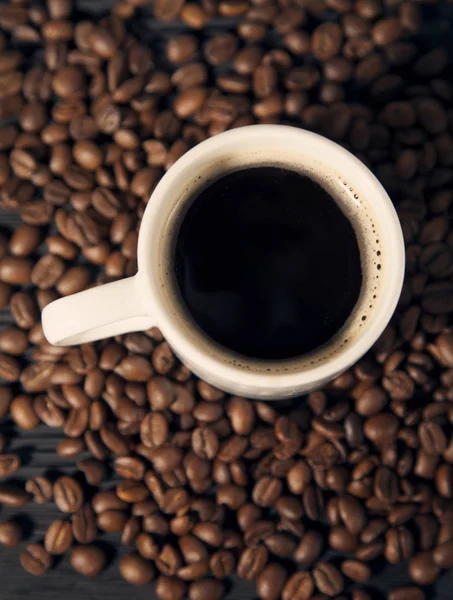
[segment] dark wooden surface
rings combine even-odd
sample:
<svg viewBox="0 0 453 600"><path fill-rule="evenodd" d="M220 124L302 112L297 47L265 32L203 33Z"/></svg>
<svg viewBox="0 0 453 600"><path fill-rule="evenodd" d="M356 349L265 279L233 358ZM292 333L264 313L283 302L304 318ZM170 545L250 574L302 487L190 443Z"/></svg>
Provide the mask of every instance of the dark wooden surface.
<svg viewBox="0 0 453 600"><path fill-rule="evenodd" d="M88 579L73 573L67 556L55 562L55 568L41 578L32 577L22 569L19 562L19 552L27 542L42 541L45 530L52 520L61 516L54 504L32 505L18 511L0 506L0 521L12 516L19 518L26 532L26 540L16 549L0 549L0 600L122 600L128 598L136 600L156 600L153 586L132 587L121 579L118 566L118 557L129 549L119 547L119 536L104 535L99 538L100 543L105 544L110 560L108 568L96 579ZM10 422L0 423L0 430L8 440L7 449L20 454L24 467L19 471L20 480L47 473L54 477L61 472L74 473L76 461L60 459L54 451L63 436L61 432L42 425L32 432L23 432L19 435ZM374 590L373 599L384 600L387 592L396 587L411 584L407 575L407 564L390 567L383 564L374 565L375 574L366 589ZM448 24L453 22L453 4L446 2L439 7L437 17L425 23L423 35L426 45L453 44ZM184 28L180 23L164 23L153 20L151 11L147 10L144 17L133 23L133 31L139 38L153 41L153 47L158 46L170 35ZM426 590L428 600L453 600L453 572L444 572L436 584ZM230 585L227 598L238 600L253 600L256 596L253 583L246 583L240 580L233 580ZM77 4L81 12L101 14L111 4L112 0L79 0ZM234 29L235 21L223 19L213 21L207 33ZM0 225L13 228L18 221L17 217L13 214L0 211ZM10 319L7 311L0 311L0 329L9 323Z"/></svg>

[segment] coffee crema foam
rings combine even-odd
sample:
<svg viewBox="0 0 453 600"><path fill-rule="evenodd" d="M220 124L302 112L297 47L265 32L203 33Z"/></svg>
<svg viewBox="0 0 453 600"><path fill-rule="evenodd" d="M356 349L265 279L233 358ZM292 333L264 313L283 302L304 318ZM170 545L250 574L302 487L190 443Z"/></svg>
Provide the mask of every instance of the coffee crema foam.
<svg viewBox="0 0 453 600"><path fill-rule="evenodd" d="M295 164L293 159L283 159L280 153L279 160L263 159L261 150L247 155L226 157L222 164L210 165L185 186L182 197L175 199L175 203L167 224L166 233L162 235L161 242L164 246L165 264L160 265L164 270L164 280L161 285L167 297L168 305L177 324L189 339L218 360L245 371L269 374L282 374L309 369L322 364L343 351L359 337L368 328L373 311L382 297L382 282L385 269L385 255L380 228L371 206L372 199L367 201L344 177L311 158L312 165ZM326 343L307 354L286 360L259 360L237 355L212 341L193 321L190 315L182 304L172 270L176 241L180 226L190 205L203 190L222 177L238 170L243 170L251 167L278 167L307 176L322 186L337 204L353 226L359 246L362 271L362 284L360 294L354 309L342 328Z"/></svg>

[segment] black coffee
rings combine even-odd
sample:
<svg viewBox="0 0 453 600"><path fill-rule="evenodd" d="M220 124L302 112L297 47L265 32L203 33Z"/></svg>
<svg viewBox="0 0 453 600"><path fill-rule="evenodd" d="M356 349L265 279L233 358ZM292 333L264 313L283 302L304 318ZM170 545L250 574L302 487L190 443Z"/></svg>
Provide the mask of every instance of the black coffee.
<svg viewBox="0 0 453 600"><path fill-rule="evenodd" d="M275 167L256 167L237 171L222 177L200 192L188 210L180 228L175 251L175 271L177 284L186 307L199 327L211 338L223 346L239 354L258 359L286 359L303 355L324 344L343 326L358 300L362 282L360 252L354 229L333 198L317 183L308 177L292 171Z"/></svg>

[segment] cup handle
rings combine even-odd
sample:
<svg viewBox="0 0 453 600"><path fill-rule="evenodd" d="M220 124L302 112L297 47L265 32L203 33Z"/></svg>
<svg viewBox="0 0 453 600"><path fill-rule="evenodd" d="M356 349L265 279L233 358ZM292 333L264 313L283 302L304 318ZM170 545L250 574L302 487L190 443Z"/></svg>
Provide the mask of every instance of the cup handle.
<svg viewBox="0 0 453 600"><path fill-rule="evenodd" d="M56 300L44 308L42 315L42 323L44 335L52 345L76 345L130 332L148 329L155 325L154 319L149 314L147 309L142 301L141 294L138 288L137 275L132 277L100 286Z"/></svg>

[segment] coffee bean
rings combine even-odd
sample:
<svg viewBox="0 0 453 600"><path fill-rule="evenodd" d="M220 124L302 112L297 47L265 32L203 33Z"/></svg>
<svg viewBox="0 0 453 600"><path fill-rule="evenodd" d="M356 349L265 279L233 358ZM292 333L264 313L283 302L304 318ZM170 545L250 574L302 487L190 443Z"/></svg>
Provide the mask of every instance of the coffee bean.
<svg viewBox="0 0 453 600"><path fill-rule="evenodd" d="M51 483L46 477L38 476L33 479L27 480L25 487L26 491L33 496L33 501L38 504L42 504L51 501L53 497L53 488Z"/></svg>
<svg viewBox="0 0 453 600"><path fill-rule="evenodd" d="M72 458L77 456L82 453L85 449L85 444L82 438L74 438L72 439L66 439L59 443L56 450L58 456L65 458Z"/></svg>
<svg viewBox="0 0 453 600"><path fill-rule="evenodd" d="M371 570L369 566L359 561L351 560L345 560L341 565L341 570L343 574L354 581L363 583L369 580L371 576Z"/></svg>
<svg viewBox="0 0 453 600"><path fill-rule="evenodd" d="M192 443L194 452L201 458L212 459L216 456L219 448L219 443L217 435L211 429L207 428L199 428L194 430L192 434Z"/></svg>
<svg viewBox="0 0 453 600"><path fill-rule="evenodd" d="M255 484L253 491L253 499L256 504L263 507L273 506L281 495L282 485L279 479L268 477L264 477Z"/></svg>
<svg viewBox="0 0 453 600"><path fill-rule="evenodd" d="M241 457L247 448L248 442L247 438L239 436L233 436L221 444L220 449L219 447L218 457L222 462L229 463L233 462Z"/></svg>
<svg viewBox="0 0 453 600"><path fill-rule="evenodd" d="M422 446L426 453L436 455L440 454L445 450L447 443L445 435L441 427L437 423L431 422L424 422L419 425L418 432Z"/></svg>
<svg viewBox="0 0 453 600"><path fill-rule="evenodd" d="M425 593L418 587L400 587L392 590L387 597L387 600L425 600Z"/></svg>
<svg viewBox="0 0 453 600"><path fill-rule="evenodd" d="M315 530L311 530L306 532L295 551L294 558L297 563L306 568L314 563L320 555L324 544L323 536Z"/></svg>
<svg viewBox="0 0 453 600"><path fill-rule="evenodd" d="M7 257L0 259L0 281L14 285L23 285L29 283L31 280L32 263L29 259L20 257Z"/></svg>
<svg viewBox="0 0 453 600"><path fill-rule="evenodd" d="M371 440L375 444L379 446L392 442L395 438L398 428L398 419L393 414L383 412L371 417L366 420L364 426L364 432L367 438Z"/></svg>
<svg viewBox="0 0 453 600"><path fill-rule="evenodd" d="M441 544L434 550L433 555L433 560L436 565L442 568L451 568L449 566L452 562L452 557L451 550L453 546L453 542L451 540L445 542Z"/></svg>
<svg viewBox="0 0 453 600"><path fill-rule="evenodd" d="M120 566L120 572L123 578L128 582L134 585L145 585L150 583L154 577L154 570L151 564L137 554L132 553L125 556L121 559Z"/></svg>
<svg viewBox="0 0 453 600"><path fill-rule="evenodd" d="M223 597L224 591L224 585L220 581L212 579L201 579L190 584L189 589L189 600L202 600L205 598L209 598L213 600L219 600Z"/></svg>
<svg viewBox="0 0 453 600"><path fill-rule="evenodd" d="M158 447L164 445L167 439L168 433L168 425L167 421L162 413L149 413L142 422L140 426L140 436L143 443L150 448Z"/></svg>
<svg viewBox="0 0 453 600"><path fill-rule="evenodd" d="M162 575L161 574L157 580L155 591L157 596L160 600L182 600L185 595L186 591L186 584L178 579Z"/></svg>
<svg viewBox="0 0 453 600"><path fill-rule="evenodd" d="M77 463L77 468L84 473L86 481L91 485L98 485L105 479L106 471L104 463L96 459L85 459Z"/></svg>
<svg viewBox="0 0 453 600"><path fill-rule="evenodd" d="M73 569L80 574L89 577L95 577L104 569L107 559L103 550L97 546L93 545L79 545L72 550L70 558L70 563Z"/></svg>
<svg viewBox="0 0 453 600"><path fill-rule="evenodd" d="M127 521L127 513L123 511L119 510L106 510L98 514L97 520L97 524L98 528L105 532L116 533L122 532Z"/></svg>
<svg viewBox="0 0 453 600"><path fill-rule="evenodd" d="M75 479L66 476L62 476L56 481L53 488L54 500L57 506L62 512L73 513L77 512L82 507L84 496L82 489Z"/></svg>
<svg viewBox="0 0 453 600"><path fill-rule="evenodd" d="M299 572L292 575L288 580L282 592L282 600L308 600L313 596L315 585L312 576L307 572Z"/></svg>
<svg viewBox="0 0 453 600"><path fill-rule="evenodd" d="M41 544L29 544L20 554L20 561L23 568L29 573L36 576L41 576L51 568L52 564L52 559L50 555Z"/></svg>
<svg viewBox="0 0 453 600"><path fill-rule="evenodd" d="M74 538L81 544L88 544L94 541L97 533L96 518L92 508L87 504L72 515L72 529Z"/></svg>
<svg viewBox="0 0 453 600"><path fill-rule="evenodd" d="M126 479L130 479L138 481L142 480L144 476L145 470L145 466L142 460L138 458L134 457L118 457L115 461L114 465L115 471L118 475Z"/></svg>
<svg viewBox="0 0 453 600"><path fill-rule="evenodd" d="M344 581L342 576L336 567L329 563L319 562L316 565L313 571L313 576L316 586L321 593L324 593L329 596L340 594L344 587Z"/></svg>
<svg viewBox="0 0 453 600"><path fill-rule="evenodd" d="M323 23L317 27L313 33L312 40L312 51L315 57L322 61L326 61L336 55L339 51L342 40L342 34L340 26L334 23Z"/></svg>
<svg viewBox="0 0 453 600"><path fill-rule="evenodd" d="M233 56L236 50L237 44L236 38L233 35L225 33L227 34L219 34L210 39L205 45L204 52L206 59L209 64L217 66L230 60Z"/></svg>
<svg viewBox="0 0 453 600"><path fill-rule="evenodd" d="M72 545L73 536L71 523L68 521L57 520L52 523L47 530L45 535L44 546L48 553L54 555L58 555L66 553Z"/></svg>
<svg viewBox="0 0 453 600"><path fill-rule="evenodd" d="M277 600L280 596L283 590L287 577L287 572L284 567L277 563L269 563L259 575L257 581L256 587L258 595L262 600Z"/></svg>
<svg viewBox="0 0 453 600"><path fill-rule="evenodd" d="M296 548L296 542L292 536L286 533L276 533L266 537L265 542L266 546L271 553L279 557L286 558L292 557L293 554Z"/></svg>
<svg viewBox="0 0 453 600"><path fill-rule="evenodd" d="M433 583L439 577L440 569L435 563L433 559L433 554L430 552L422 552L412 558L409 564L409 575L414 582L420 585L428 585Z"/></svg>
<svg viewBox="0 0 453 600"><path fill-rule="evenodd" d="M346 528L339 526L335 526L330 529L328 540L330 547L338 552L351 552L357 549L357 536L348 531Z"/></svg>
<svg viewBox="0 0 453 600"><path fill-rule="evenodd" d="M203 560L190 564L179 569L177 572L178 577L186 581L191 581L199 579L209 574L209 559L203 559Z"/></svg>
<svg viewBox="0 0 453 600"><path fill-rule="evenodd" d="M403 560L408 560L413 555L414 549L414 541L411 532L403 526L392 528L387 531L385 537L385 558L392 564L397 564Z"/></svg>
<svg viewBox="0 0 453 600"><path fill-rule="evenodd" d="M9 477L15 473L20 467L20 459L18 455L12 454L0 454L0 479L3 479Z"/></svg>
<svg viewBox="0 0 453 600"><path fill-rule="evenodd" d="M39 244L42 238L42 234L40 229L31 225L23 224L15 230L15 231L9 242L9 250L14 256L21 257L27 257L35 251Z"/></svg>
<svg viewBox="0 0 453 600"><path fill-rule="evenodd" d="M445 498L453 498L453 469L452 465L448 464L442 464L437 470L435 476L435 481L437 490L440 495Z"/></svg>
<svg viewBox="0 0 453 600"><path fill-rule="evenodd" d="M181 557L179 553L175 548L168 544L165 544L162 549L158 557L155 562L156 566L162 574L170 576L175 575L182 565L182 561Z"/></svg>
<svg viewBox="0 0 453 600"><path fill-rule="evenodd" d="M268 556L268 552L265 546L259 544L245 549L242 553L238 562L237 573L242 579L249 580L253 580L257 578L263 570L267 562Z"/></svg>
<svg viewBox="0 0 453 600"><path fill-rule="evenodd" d="M32 282L40 288L43 289L47 289L54 286L63 273L65 268L64 262L56 256L50 254L41 258L32 270L31 277Z"/></svg>
<svg viewBox="0 0 453 600"><path fill-rule="evenodd" d="M229 416L234 432L238 435L249 435L251 432L255 422L255 417L253 405L248 401L239 397L233 397L230 401L228 411Z"/></svg>
<svg viewBox="0 0 453 600"><path fill-rule="evenodd" d="M211 556L209 565L212 573L217 579L224 579L230 576L234 573L236 562L233 553L229 551L225 550L219 550Z"/></svg>
<svg viewBox="0 0 453 600"><path fill-rule="evenodd" d="M38 309L35 301L28 292L17 292L11 296L10 307L11 313L16 324L23 329L28 329L32 328L38 320L39 316Z"/></svg>
<svg viewBox="0 0 453 600"><path fill-rule="evenodd" d="M11 520L0 523L0 545L5 547L10 548L17 546L20 542L22 538L22 530L20 526L15 520Z"/></svg>
<svg viewBox="0 0 453 600"><path fill-rule="evenodd" d="M356 401L356 409L359 414L363 416L371 416L380 413L387 403L387 397L385 393L381 388L376 387L372 387L365 390Z"/></svg>
<svg viewBox="0 0 453 600"><path fill-rule="evenodd" d="M28 346L28 335L23 331L16 328L9 328L0 332L0 351L10 355L19 356L26 352Z"/></svg>

